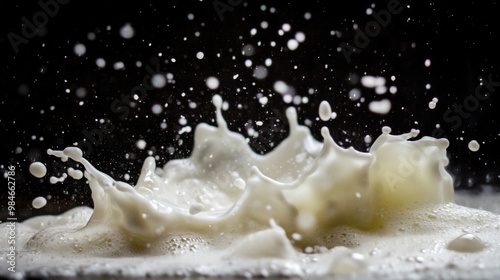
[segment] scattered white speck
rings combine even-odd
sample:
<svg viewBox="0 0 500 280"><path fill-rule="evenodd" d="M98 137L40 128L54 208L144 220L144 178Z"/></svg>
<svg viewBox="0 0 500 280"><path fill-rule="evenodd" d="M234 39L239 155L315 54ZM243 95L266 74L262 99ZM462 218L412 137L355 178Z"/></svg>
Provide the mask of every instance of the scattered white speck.
<svg viewBox="0 0 500 280"><path fill-rule="evenodd" d="M41 178L45 176L47 171L47 170L44 164L40 162L34 162L29 166L29 170L32 175L38 178Z"/></svg>
<svg viewBox="0 0 500 280"><path fill-rule="evenodd" d="M242 54L245 56L250 57L248 56L253 56L255 53L255 47L253 45L249 44L245 45L244 45L242 49Z"/></svg>
<svg viewBox="0 0 500 280"><path fill-rule="evenodd" d="M359 89L355 88L354 88L349 91L349 99L354 101L358 100L361 96L361 91Z"/></svg>
<svg viewBox="0 0 500 280"><path fill-rule="evenodd" d="M155 74L151 79L151 81L152 85L156 88L163 88L166 84L166 77L164 75L160 74Z"/></svg>
<svg viewBox="0 0 500 280"><path fill-rule="evenodd" d="M265 95L264 97L259 98L259 102L263 105L266 105L268 103L268 99Z"/></svg>
<svg viewBox="0 0 500 280"><path fill-rule="evenodd" d="M366 144L370 144L372 141L372 137L371 135L367 135L364 137L364 141Z"/></svg>
<svg viewBox="0 0 500 280"><path fill-rule="evenodd" d="M120 70L124 69L125 66L123 62L119 61L120 62L115 62L113 66L115 70Z"/></svg>
<svg viewBox="0 0 500 280"><path fill-rule="evenodd" d="M74 51L77 56L81 56L85 54L86 53L86 49L85 45L84 45L80 43L79 43L74 46Z"/></svg>
<svg viewBox="0 0 500 280"><path fill-rule="evenodd" d="M190 13L187 15L188 20L193 20L194 18L194 14Z"/></svg>
<svg viewBox="0 0 500 280"><path fill-rule="evenodd" d="M291 29L291 25L287 23L286 23L282 25L282 30L286 32L290 31Z"/></svg>
<svg viewBox="0 0 500 280"><path fill-rule="evenodd" d="M204 53L202 52L198 52L196 55L197 58L201 60L202 59L204 58Z"/></svg>
<svg viewBox="0 0 500 280"><path fill-rule="evenodd" d="M120 33L121 37L126 38L124 39L129 39L133 37L135 32L133 28L130 24L131 23L127 23L120 29Z"/></svg>
<svg viewBox="0 0 500 280"><path fill-rule="evenodd" d="M145 148L147 144L145 140L141 139L136 142L136 146L137 148L142 150L145 149Z"/></svg>
<svg viewBox="0 0 500 280"><path fill-rule="evenodd" d="M207 87L213 90L217 89L219 86L219 80L215 77L209 77L208 79L207 77L206 83Z"/></svg>
<svg viewBox="0 0 500 280"><path fill-rule="evenodd" d="M390 111L391 107L391 103L390 100L386 99L385 99L378 101L374 101L370 102L369 106L369 110L374 113L381 114L386 114Z"/></svg>
<svg viewBox="0 0 500 280"><path fill-rule="evenodd" d="M478 151L480 147L479 143L475 140L473 140L469 142L468 145L469 150L473 151L474 152Z"/></svg>
<svg viewBox="0 0 500 280"><path fill-rule="evenodd" d="M158 115L162 112L163 108L160 104L154 104L151 109L154 114Z"/></svg>
<svg viewBox="0 0 500 280"><path fill-rule="evenodd" d="M426 59L424 63L425 66L428 67L431 65L431 60L430 59Z"/></svg>
<svg viewBox="0 0 500 280"><path fill-rule="evenodd" d="M287 45L288 49L292 50L292 51L296 49L297 49L298 45L299 44L297 40L293 39L289 39L291 40L288 40Z"/></svg>
<svg viewBox="0 0 500 280"><path fill-rule="evenodd" d="M33 208L38 209L39 209L45 206L47 202L47 200L43 197L40 196L40 197L35 198L32 202L32 204Z"/></svg>
<svg viewBox="0 0 500 280"><path fill-rule="evenodd" d="M84 98L87 94L87 90L85 88L81 87L79 88L77 88L75 92L77 97L80 98Z"/></svg>
<svg viewBox="0 0 500 280"><path fill-rule="evenodd" d="M87 39L91 41L95 40L96 36L96 34L92 32L89 32L87 35Z"/></svg>
<svg viewBox="0 0 500 280"><path fill-rule="evenodd" d="M281 81L276 81L273 86L275 91L281 94L283 94L287 93L288 87L288 86L285 82Z"/></svg>
<svg viewBox="0 0 500 280"><path fill-rule="evenodd" d="M253 76L257 79L261 80L266 78L268 74L267 68L263 66L259 65L258 67L257 65L253 72Z"/></svg>
<svg viewBox="0 0 500 280"><path fill-rule="evenodd" d="M324 100L320 103L319 108L319 115L321 120L326 121L330 120L332 115L332 110L330 104L326 101Z"/></svg>
<svg viewBox="0 0 500 280"><path fill-rule="evenodd" d="M382 86L385 86L385 78L381 77L367 76L363 76L361 79L361 84L365 87L370 88L374 88Z"/></svg>
<svg viewBox="0 0 500 280"><path fill-rule="evenodd" d="M299 43L300 41L300 43L305 41L305 34L302 32L298 32L295 34L295 38Z"/></svg>

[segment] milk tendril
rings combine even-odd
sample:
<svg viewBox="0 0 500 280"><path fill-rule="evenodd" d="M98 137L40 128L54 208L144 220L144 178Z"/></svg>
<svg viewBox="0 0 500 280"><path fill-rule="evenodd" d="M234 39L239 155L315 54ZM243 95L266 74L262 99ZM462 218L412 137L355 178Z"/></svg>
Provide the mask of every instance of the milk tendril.
<svg viewBox="0 0 500 280"><path fill-rule="evenodd" d="M48 149L48 154L58 157L64 162L70 159L79 163L85 168L84 175L91 189L94 208L78 207L60 215L33 217L19 225L19 268L23 275L77 275L84 274L143 276L147 275L270 276L343 275L368 273L386 276L437 270L445 278L460 267L467 274L474 263L480 262L494 273L499 273L499 237L499 217L489 212L459 206L454 203L452 179L446 170L448 140L425 137L415 140L419 130L393 136L389 127L383 127L382 132L366 153L340 147L335 143L326 126L321 129L322 143L313 138L308 128L297 123L297 111L292 107L286 110L290 135L272 151L264 155L254 154L243 136L229 130L221 112L222 98L216 94L212 99L216 109L217 127L202 123L196 127L193 152L189 158L169 161L160 169L152 156L146 159L135 187L114 179L94 167L75 146L59 151ZM0 226L3 239L8 229Z"/></svg>

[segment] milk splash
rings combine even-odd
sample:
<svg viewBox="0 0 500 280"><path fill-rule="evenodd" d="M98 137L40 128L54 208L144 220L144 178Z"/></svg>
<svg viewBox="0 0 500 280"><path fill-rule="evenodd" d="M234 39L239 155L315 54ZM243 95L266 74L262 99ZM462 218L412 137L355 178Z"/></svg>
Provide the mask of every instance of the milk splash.
<svg viewBox="0 0 500 280"><path fill-rule="evenodd" d="M392 135L386 126L367 153L342 148L335 143L326 127L321 130L323 142L315 140L307 127L299 125L295 108L287 108L290 135L269 154L259 155L253 152L242 135L229 131L221 112L222 100L217 94L213 99L216 110L217 127L202 123L196 127L193 152L189 158L171 161L158 169L154 157L148 157L143 165L140 177L135 186L114 179L94 167L84 158L80 149L72 146L61 151L48 150L49 154L58 157L63 161L74 160L85 168L84 175L91 189L94 209L79 207L58 216L34 217L20 224L20 255L26 255L19 265L23 275L56 275L103 274L137 276L153 275L268 276L340 275L371 272L381 274L416 270L419 264L403 262L398 268L389 266L402 261L393 256L433 255L437 261L427 269L442 268L450 256L467 250L469 240L473 240L474 253L482 251L485 260L498 255L498 239L492 235L493 228L498 231L500 218L488 212L461 207L453 203L454 196L451 176L444 170L449 161L446 156L447 140L427 137L412 141L418 134L417 129L403 135ZM487 228L483 235L493 239L485 242L475 235L465 240L458 232L470 231L469 224L476 228ZM57 264L48 262L44 256L59 260ZM446 248L446 244L454 239L454 243ZM467 227L458 225L466 220ZM0 227L4 237L5 227Z"/></svg>

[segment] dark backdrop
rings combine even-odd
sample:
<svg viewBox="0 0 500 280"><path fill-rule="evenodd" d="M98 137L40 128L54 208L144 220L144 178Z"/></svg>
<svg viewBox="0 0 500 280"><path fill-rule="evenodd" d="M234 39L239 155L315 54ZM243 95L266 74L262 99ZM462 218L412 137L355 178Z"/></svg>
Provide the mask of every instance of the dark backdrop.
<svg viewBox="0 0 500 280"><path fill-rule="evenodd" d="M455 177L455 189L477 192L485 185L498 185L500 172L498 159L500 124L498 117L500 68L497 53L499 49L498 1L476 1L470 4L459 1L400 1L400 9L397 1L294 1L137 1L133 3L109 4L103 1L41 1L3 2L0 28L1 62L0 124L2 133L0 165L4 173L9 164L16 167L17 203L18 219L49 213L59 213L77 205L91 205L90 192L83 182L69 179L63 184L49 185L48 177L62 172L56 160L45 155L48 148L63 148L77 143L86 147L86 157L100 169L122 181L128 173L132 184L137 179L143 160L149 155L156 155L160 166L171 159L187 157L191 153L193 133L178 134L183 116L192 127L201 122L215 123L211 96L220 93L230 106L225 115L231 129L246 134L250 124L260 132L259 137L249 137L252 148L261 153L268 151L287 135L285 110L289 106L272 87L279 79L292 87L296 95L308 98L308 103L297 105L300 122L309 124L314 135L320 140L320 127L326 124L339 145L366 151L365 135L379 136L382 125L390 125L395 133L403 133L417 127L424 134L450 139L448 171ZM362 87L359 79L363 74L386 77L388 87L397 86L396 94L377 95L374 90ZM329 100L338 117L328 122L316 121L319 102ZM368 111L369 101L384 98L392 100L392 110L385 116ZM28 173L29 163L40 160L48 165L48 175L43 179L35 178ZM161 89L150 89L150 73L172 74L174 78ZM253 68L264 64L268 57L273 61L264 80L253 78ZM4 178L2 185L0 216L3 221L7 214L7 182ZM305 39L296 50L289 50L286 43L298 32L304 32ZM39 195L50 196L47 206L38 210L31 208L31 200ZM136 30L131 39L120 37L119 29L128 23ZM205 78L217 76L221 84L216 91L206 87ZM349 99L349 91L358 88L365 100L362 104ZM479 151L471 152L467 147L468 142L475 139L482 145ZM87 48L84 55L76 56L74 48L79 42ZM159 115L152 114L153 104L168 105ZM250 57L241 53L247 44L253 46L255 53ZM259 95L269 96L269 103L263 107L258 100ZM148 142L145 150L138 149L136 143L140 138ZM434 96L439 99L435 110L429 109L428 104ZM355 31L355 26L369 33L373 36L364 37ZM107 61L104 68L96 67L98 57ZM126 67L115 71L113 64L120 61ZM290 24L290 31L279 34L284 24ZM490 81L481 87L480 77ZM203 60L196 57L198 52L204 52ZM253 62L251 67L244 66L247 59ZM383 24L375 24L378 14ZM346 58L345 51L355 51ZM261 128L254 123L263 120ZM32 23L37 31L29 29Z"/></svg>

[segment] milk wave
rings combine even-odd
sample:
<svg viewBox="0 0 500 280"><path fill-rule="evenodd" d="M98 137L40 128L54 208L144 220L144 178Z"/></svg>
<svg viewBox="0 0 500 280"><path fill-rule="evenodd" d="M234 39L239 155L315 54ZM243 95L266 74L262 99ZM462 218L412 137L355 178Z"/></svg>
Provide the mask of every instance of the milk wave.
<svg viewBox="0 0 500 280"><path fill-rule="evenodd" d="M392 135L386 126L367 153L342 148L335 143L326 127L322 128L323 143L314 139L307 127L299 125L295 108L286 109L290 134L277 148L263 156L253 152L242 135L229 131L221 112L222 100L217 94L213 99L216 110L217 127L201 123L196 127L193 152L189 158L170 161L159 169L153 157L148 157L144 162L139 179L134 186L114 179L92 166L75 146L60 151L48 150L49 154L66 161L70 159L80 163L85 169L85 176L92 191L94 209L79 207L58 216L33 217L19 225L21 251L25 254L23 275L104 273L134 275L204 274L209 275L312 275L360 273L370 270L366 259L369 247L377 249L374 237L409 224L409 230L430 237L447 232L451 246L440 245L441 250L471 252L487 251L495 256L500 255L494 244L498 239L485 243L475 235L463 237L448 227L455 222L450 212L467 219L479 215L476 228L489 224L497 230L500 219L495 215L461 207L453 203L454 196L451 176L444 170L449 161L446 156L447 140L427 137L412 141L418 134L417 129L403 135ZM163 270L143 264L125 272L117 268L138 256L148 256L152 263L166 260L169 264ZM39 256L54 255L75 261L61 270L55 265L50 273L42 269L49 264ZM306 264L313 254L328 265ZM101 258L109 267L96 267L91 258ZM441 230L430 231L428 227L437 223L436 219L441 221ZM394 248L391 240L377 245L383 249ZM375 258L373 265L384 263L385 258ZM407 255L416 249L406 244Z"/></svg>

